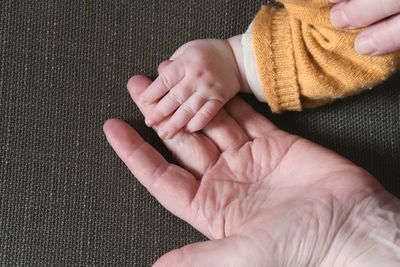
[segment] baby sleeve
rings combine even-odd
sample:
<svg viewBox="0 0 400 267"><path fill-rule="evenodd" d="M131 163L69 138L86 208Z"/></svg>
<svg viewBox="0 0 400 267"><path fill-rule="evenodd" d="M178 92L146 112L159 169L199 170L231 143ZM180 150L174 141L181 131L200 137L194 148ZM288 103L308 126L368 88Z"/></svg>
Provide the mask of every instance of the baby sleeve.
<svg viewBox="0 0 400 267"><path fill-rule="evenodd" d="M331 102L336 99L356 94L366 89L370 89L390 77L400 67L400 53L394 53L384 56L376 57L359 55L355 50L354 45L355 39L360 30L337 30L330 24L330 14L331 4L326 0L282 0L281 2L286 8L278 9L267 6L263 6L242 38L242 43L244 51L246 73L251 88L259 100L267 102L274 113L289 110L300 111L305 108L314 108Z"/></svg>

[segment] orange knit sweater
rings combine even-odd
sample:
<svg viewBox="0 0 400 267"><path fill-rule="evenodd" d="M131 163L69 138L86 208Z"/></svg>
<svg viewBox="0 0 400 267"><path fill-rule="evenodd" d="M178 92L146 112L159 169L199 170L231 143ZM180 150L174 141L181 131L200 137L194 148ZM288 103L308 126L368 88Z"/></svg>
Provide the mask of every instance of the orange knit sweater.
<svg viewBox="0 0 400 267"><path fill-rule="evenodd" d="M276 9L271 7L263 6L257 15L253 23L252 36L252 43L256 59L257 67L265 95L272 111L277 112L288 110L300 111L304 108L313 108L330 102L336 99L356 94L364 90L370 89L388 78L400 67L400 52L380 57L362 56L354 50L354 42L357 35L360 31L348 30L337 30L331 24L329 18L331 6L327 0L281 0L286 9Z"/></svg>

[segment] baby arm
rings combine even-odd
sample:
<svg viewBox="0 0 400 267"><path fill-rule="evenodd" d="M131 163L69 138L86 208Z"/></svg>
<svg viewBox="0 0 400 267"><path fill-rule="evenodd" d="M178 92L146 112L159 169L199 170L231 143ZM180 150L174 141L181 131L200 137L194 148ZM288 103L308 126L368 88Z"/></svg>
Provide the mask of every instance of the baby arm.
<svg viewBox="0 0 400 267"><path fill-rule="evenodd" d="M241 47L241 37L237 36L227 40L199 40L190 42L184 45L175 52L169 61L162 63L159 68L159 75L142 96L144 102L148 104L156 103L156 107L153 113L146 118L146 125L151 126L157 125L162 121L167 120L158 131L161 138L170 138L183 128L191 132L201 130L217 113L225 104L241 90L245 93L249 91L244 71Z"/></svg>
<svg viewBox="0 0 400 267"><path fill-rule="evenodd" d="M267 102L273 112L292 111L300 111L306 108L314 108L357 93L375 86L390 77L400 66L400 53L377 57L360 56L354 49L354 41L358 32L350 30L337 30L330 22L331 5L325 0L280 0L286 7L279 10L265 6L260 10L247 33L225 40L201 40L190 42L178 49L167 64L162 64L159 68L159 76L142 96L145 103L156 104L155 111L146 118L147 126L153 126L165 121L159 131L160 138L170 138L182 128L192 132L200 130L213 118L226 102L240 91L254 93L260 101Z"/></svg>

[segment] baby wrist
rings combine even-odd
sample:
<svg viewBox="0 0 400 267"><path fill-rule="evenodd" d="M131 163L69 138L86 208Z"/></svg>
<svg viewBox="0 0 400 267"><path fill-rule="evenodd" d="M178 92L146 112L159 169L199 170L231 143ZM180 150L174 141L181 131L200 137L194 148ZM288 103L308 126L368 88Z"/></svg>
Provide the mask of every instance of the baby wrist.
<svg viewBox="0 0 400 267"><path fill-rule="evenodd" d="M238 73L241 83L241 92L250 93L251 91L247 78L244 64L243 59L243 51L241 41L242 35L237 35L239 36L235 36L228 39L227 40L231 48L237 65Z"/></svg>
<svg viewBox="0 0 400 267"><path fill-rule="evenodd" d="M243 92L249 93L253 93L259 101L263 102L267 102L267 100L262 83L260 78L255 55L253 47L252 38L252 25L250 25L248 30L244 34L233 37L228 39L234 52L237 63L238 64L243 83L242 88L244 88Z"/></svg>

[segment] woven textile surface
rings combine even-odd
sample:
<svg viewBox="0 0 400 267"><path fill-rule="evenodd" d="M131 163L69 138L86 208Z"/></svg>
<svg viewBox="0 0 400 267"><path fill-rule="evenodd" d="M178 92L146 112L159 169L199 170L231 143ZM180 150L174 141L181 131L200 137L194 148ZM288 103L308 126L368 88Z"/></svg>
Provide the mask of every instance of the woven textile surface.
<svg viewBox="0 0 400 267"><path fill-rule="evenodd" d="M169 57L174 50L187 41L200 38L224 38L243 32L251 21L262 1L216 0L191 1L176 0L162 1L153 0L85 1L32 1L2 0L0 11L0 265L118 265L148 266L168 250L206 239L189 226L164 210L133 177L109 147L102 132L102 125L107 118L115 117L126 120L169 159L173 160L153 131L145 127L142 116L129 97L125 85L131 75L141 73L155 78L158 63ZM265 105L258 103L251 97L246 97L257 109L285 130L305 137L336 151L370 171L392 192L400 197L400 76L398 75L377 88L355 97L337 102L329 106L316 110L272 116Z"/></svg>

